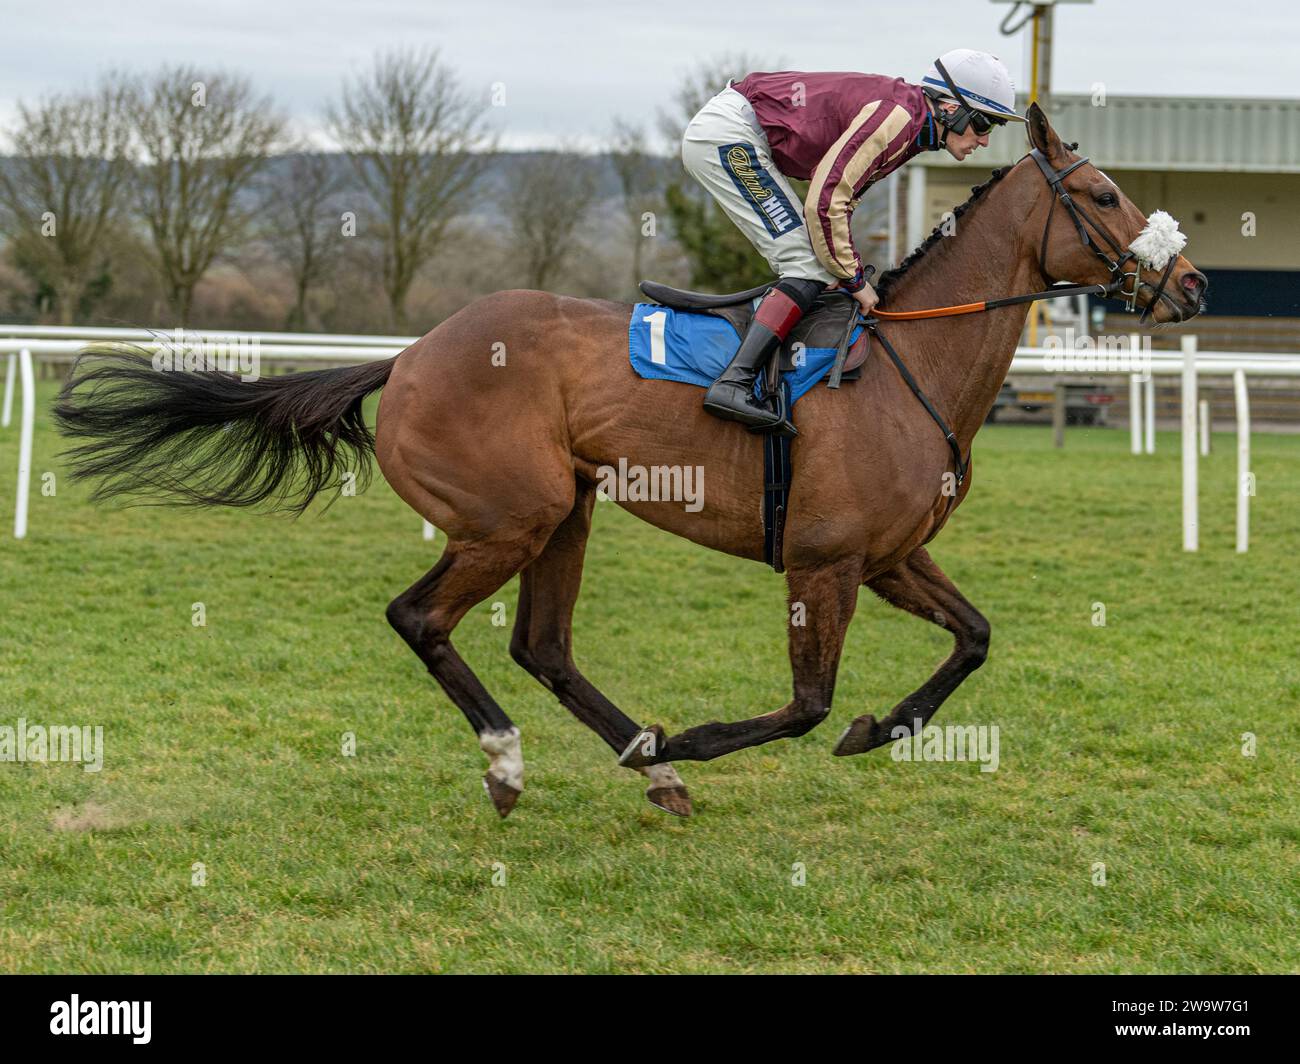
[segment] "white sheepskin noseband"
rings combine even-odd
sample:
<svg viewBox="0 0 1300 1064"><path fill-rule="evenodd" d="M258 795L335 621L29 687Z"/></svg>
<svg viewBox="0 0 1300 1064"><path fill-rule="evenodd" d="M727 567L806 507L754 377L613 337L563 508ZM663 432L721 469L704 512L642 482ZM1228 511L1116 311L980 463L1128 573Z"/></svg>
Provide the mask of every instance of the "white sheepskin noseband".
<svg viewBox="0 0 1300 1064"><path fill-rule="evenodd" d="M1141 263L1155 270L1163 270L1171 258L1179 254L1187 243L1187 236L1179 231L1179 223L1165 211L1157 210L1149 215L1146 226L1130 244L1130 248L1137 256Z"/></svg>

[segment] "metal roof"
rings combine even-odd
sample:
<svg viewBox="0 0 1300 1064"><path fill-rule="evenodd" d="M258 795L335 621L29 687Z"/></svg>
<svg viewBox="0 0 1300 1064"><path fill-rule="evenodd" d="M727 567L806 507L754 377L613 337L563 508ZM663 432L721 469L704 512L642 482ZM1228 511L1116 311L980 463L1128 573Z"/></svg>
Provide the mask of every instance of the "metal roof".
<svg viewBox="0 0 1300 1064"><path fill-rule="evenodd" d="M1131 96L1109 95L1102 107L1086 94L1053 94L1048 114L1054 128L1067 141L1079 141L1081 151L1103 167L1182 171L1300 173L1300 99L1259 98ZM994 132L989 148L979 152L980 162L991 167L1011 163L1025 152L1024 134L1013 125ZM914 161L933 166L958 165L946 152L921 154ZM1026 97L1018 97L1017 105L1022 114L1028 105Z"/></svg>

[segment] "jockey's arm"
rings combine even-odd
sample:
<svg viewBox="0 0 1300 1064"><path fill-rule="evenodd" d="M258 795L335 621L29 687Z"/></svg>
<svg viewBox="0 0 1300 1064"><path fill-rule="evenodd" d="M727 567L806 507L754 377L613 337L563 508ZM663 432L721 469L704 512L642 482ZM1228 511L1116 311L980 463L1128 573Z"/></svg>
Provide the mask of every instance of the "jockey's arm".
<svg viewBox="0 0 1300 1064"><path fill-rule="evenodd" d="M889 145L912 120L905 109L888 100L864 106L822 159L813 173L805 203L805 215L814 252L829 272L841 280L841 286L854 295L867 311L874 303L874 295L864 277L862 264L852 240L850 220L857 199L891 162Z"/></svg>

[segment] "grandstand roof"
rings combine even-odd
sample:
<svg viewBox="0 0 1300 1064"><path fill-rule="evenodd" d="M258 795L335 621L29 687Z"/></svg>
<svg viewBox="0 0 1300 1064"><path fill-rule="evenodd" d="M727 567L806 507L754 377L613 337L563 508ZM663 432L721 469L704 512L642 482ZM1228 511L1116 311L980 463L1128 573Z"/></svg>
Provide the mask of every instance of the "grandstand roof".
<svg viewBox="0 0 1300 1064"><path fill-rule="evenodd" d="M1300 99L1106 95L1104 105L1098 105L1086 94L1053 94L1048 114L1063 139L1080 142L1080 150L1103 167L1152 170L1300 173ZM1023 155L1025 142L1015 126L994 132L989 148L978 153L980 163L992 167L1011 162ZM913 161L935 166L958 165L947 153L925 153ZM1023 96L1016 101L1022 113L1029 103Z"/></svg>

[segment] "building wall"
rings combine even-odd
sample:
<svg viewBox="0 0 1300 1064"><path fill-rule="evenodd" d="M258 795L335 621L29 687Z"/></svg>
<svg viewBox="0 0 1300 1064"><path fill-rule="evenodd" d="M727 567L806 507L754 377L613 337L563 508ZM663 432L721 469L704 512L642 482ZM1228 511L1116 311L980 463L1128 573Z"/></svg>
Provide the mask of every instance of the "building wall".
<svg viewBox="0 0 1300 1064"><path fill-rule="evenodd" d="M1203 269L1300 270L1300 175L1268 174L1132 171L1108 169L1107 173L1144 213L1163 208L1178 219L1188 238L1188 256ZM969 197L971 187L987 180L990 171L931 167L927 169L926 232L937 225L943 213ZM1254 213L1256 235L1249 237L1242 235L1242 213Z"/></svg>
<svg viewBox="0 0 1300 1064"><path fill-rule="evenodd" d="M1173 172L1114 169L1105 171L1144 212L1162 208L1177 218L1188 239L1187 255L1211 280L1209 311L1215 315L1300 317L1300 211L1291 206L1300 202L1300 174ZM990 170L926 167L925 233L938 224L944 212L967 199L972 186L987 180ZM1242 214L1248 211L1254 214L1255 236L1244 236Z"/></svg>

